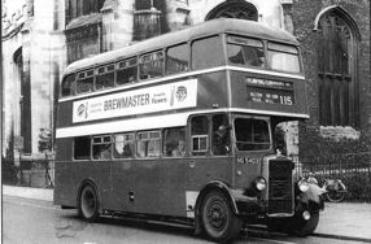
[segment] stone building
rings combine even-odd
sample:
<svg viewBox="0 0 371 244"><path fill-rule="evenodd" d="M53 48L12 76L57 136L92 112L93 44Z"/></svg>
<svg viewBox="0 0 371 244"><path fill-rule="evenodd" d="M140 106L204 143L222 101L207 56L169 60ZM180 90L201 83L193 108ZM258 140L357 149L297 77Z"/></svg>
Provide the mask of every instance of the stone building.
<svg viewBox="0 0 371 244"><path fill-rule="evenodd" d="M292 123L284 126L289 154L296 158L299 154L298 148L305 152L308 145L319 138L327 138L335 143L343 139L356 141L364 137L370 138L371 114L370 53L370 1L365 0L202 0L26 0L13 2L9 0L2 0L4 8L2 19L3 23L4 93L4 153L13 145L17 147L12 151L17 151L18 144L23 144L23 153L39 153L38 144L40 129L53 129L53 111L54 87L58 82L66 65L82 58L126 46L149 37L185 28L218 17L239 18L261 22L274 27L284 29L294 34L303 45L303 55L306 71L310 120L302 124ZM309 157L308 153L302 157ZM312 154L319 153L313 150Z"/></svg>
<svg viewBox="0 0 371 244"><path fill-rule="evenodd" d="M3 113L2 129L4 133L3 144L3 154L14 154L14 158L18 159L20 153L30 155L39 153L39 141L40 133L51 130L52 126L54 89L61 77L66 61L64 27L64 1L35 0L23 0L16 1L2 0L2 32L3 86L2 97L4 106Z"/></svg>

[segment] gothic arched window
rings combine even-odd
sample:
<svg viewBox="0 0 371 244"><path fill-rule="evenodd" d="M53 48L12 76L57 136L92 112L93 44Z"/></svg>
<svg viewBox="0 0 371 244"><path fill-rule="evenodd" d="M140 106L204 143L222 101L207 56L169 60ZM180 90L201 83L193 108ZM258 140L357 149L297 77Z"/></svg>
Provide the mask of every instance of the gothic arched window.
<svg viewBox="0 0 371 244"><path fill-rule="evenodd" d="M345 11L338 6L322 13L317 20L318 40L318 60L319 82L319 106L320 124L327 126L333 125L348 126L348 125L357 127L359 122L358 116L358 102L357 59L358 35L356 25Z"/></svg>
<svg viewBox="0 0 371 244"><path fill-rule="evenodd" d="M67 19L66 23L68 24L69 21L75 18L93 13L99 13L100 9L103 7L104 1L105 0L68 0L67 2L68 10L66 15Z"/></svg>
<svg viewBox="0 0 371 244"><path fill-rule="evenodd" d="M255 6L245 1L237 0L233 0L235 1L228 1L219 5L212 10L206 17L206 21L207 20L218 18L236 18L257 21L258 19L258 12Z"/></svg>

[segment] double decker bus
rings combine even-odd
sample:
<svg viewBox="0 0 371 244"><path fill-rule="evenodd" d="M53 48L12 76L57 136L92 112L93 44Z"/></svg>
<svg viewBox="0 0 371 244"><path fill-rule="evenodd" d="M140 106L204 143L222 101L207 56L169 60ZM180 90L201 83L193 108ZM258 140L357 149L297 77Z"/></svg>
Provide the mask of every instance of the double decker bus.
<svg viewBox="0 0 371 244"><path fill-rule="evenodd" d="M303 69L297 40L288 33L268 27L259 23L235 19L217 19L179 31L152 38L118 50L108 52L76 62L67 67L60 88L57 113L55 179L54 203L65 208L77 208L80 215L89 222L101 215L118 215L180 222L193 227L196 233L204 232L214 241L227 241L237 236L243 223L260 223L289 232L305 235L312 233L318 223L321 204L318 194L308 193L309 185L303 181L298 181L294 176L294 163L288 158L277 153L273 132L279 122L308 119Z"/></svg>

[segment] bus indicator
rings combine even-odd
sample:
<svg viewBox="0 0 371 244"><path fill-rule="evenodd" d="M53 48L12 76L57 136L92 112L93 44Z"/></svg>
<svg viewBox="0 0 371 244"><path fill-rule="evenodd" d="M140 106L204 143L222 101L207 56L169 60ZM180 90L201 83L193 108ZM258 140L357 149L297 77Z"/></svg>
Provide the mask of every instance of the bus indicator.
<svg viewBox="0 0 371 244"><path fill-rule="evenodd" d="M247 100L253 102L258 103L273 104L277 104L288 105L290 106L294 104L294 101L292 92L288 91L284 91L271 89L261 88L256 88L248 87L248 93Z"/></svg>
<svg viewBox="0 0 371 244"><path fill-rule="evenodd" d="M290 105L288 106L294 105L293 92L293 86L292 82L278 81L264 79L252 78L248 77L246 80L248 92L247 91L248 96L247 100L257 103Z"/></svg>

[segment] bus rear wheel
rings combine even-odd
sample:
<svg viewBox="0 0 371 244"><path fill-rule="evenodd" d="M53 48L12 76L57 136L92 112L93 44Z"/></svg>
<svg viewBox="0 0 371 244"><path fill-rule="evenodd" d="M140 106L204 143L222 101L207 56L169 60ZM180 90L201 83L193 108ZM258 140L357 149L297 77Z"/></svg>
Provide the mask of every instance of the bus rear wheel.
<svg viewBox="0 0 371 244"><path fill-rule="evenodd" d="M99 208L98 197L95 189L92 185L88 184L82 188L82 189L80 193L79 200L79 215L89 222L92 222L96 220L99 215Z"/></svg>
<svg viewBox="0 0 371 244"><path fill-rule="evenodd" d="M221 242L226 242L233 239L238 235L240 231L242 226L242 222L232 211L230 202L222 192L214 190L208 193L203 200L203 203L201 207L201 218L203 229L205 233L208 237L214 241Z"/></svg>

